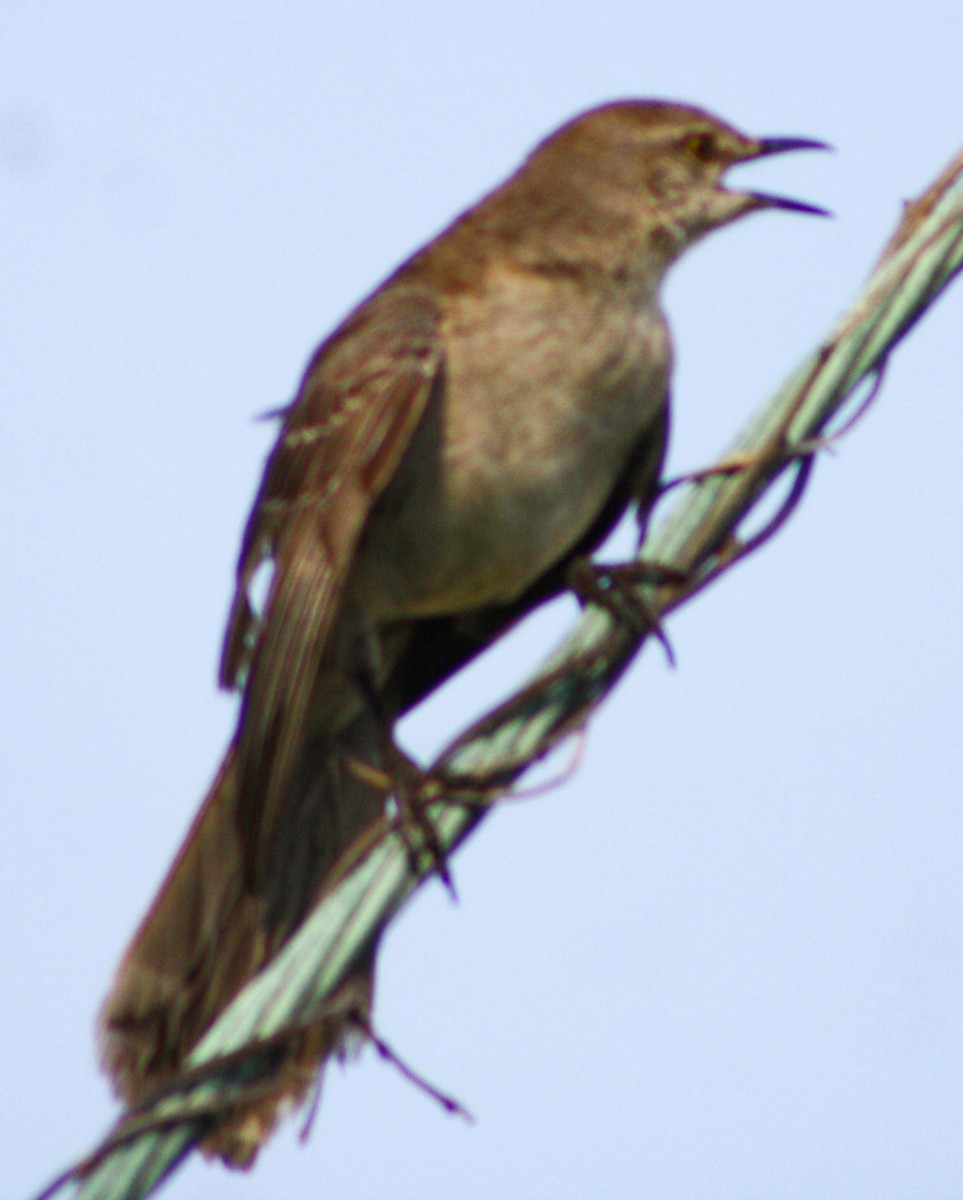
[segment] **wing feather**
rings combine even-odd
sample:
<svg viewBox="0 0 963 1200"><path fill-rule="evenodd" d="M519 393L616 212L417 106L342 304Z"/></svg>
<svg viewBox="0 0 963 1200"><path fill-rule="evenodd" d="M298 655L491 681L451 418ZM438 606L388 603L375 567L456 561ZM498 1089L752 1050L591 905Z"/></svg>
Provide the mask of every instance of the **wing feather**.
<svg viewBox="0 0 963 1200"><path fill-rule="evenodd" d="M238 739L239 816L251 863L261 859L284 807L286 792L306 738L318 669L338 613L342 591L368 512L391 478L423 414L433 386L441 379L442 358L436 306L422 289L394 284L390 291L377 293L318 350L307 371L296 399L286 413L244 536L220 671L223 685L244 687ZM253 579L266 561L274 567L263 616L258 619L249 595Z"/></svg>

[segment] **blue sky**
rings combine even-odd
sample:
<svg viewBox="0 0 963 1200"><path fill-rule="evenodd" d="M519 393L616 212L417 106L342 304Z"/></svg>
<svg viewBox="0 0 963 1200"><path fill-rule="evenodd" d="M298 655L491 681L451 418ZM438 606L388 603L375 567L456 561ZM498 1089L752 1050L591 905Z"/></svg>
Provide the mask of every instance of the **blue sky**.
<svg viewBox="0 0 963 1200"><path fill-rule="evenodd" d="M962 11L957 3L571 3L85 4L6 2L0 29L0 509L5 515L0 691L5 981L0 1007L0 1070L7 1081L0 1150L12 1196L34 1189L103 1133L115 1110L95 1064L91 1026L111 972L202 795L232 724L235 702L215 691L214 670L239 535L271 433L252 417L287 400L314 345L395 264L507 172L545 131L584 107L619 96L663 96L702 104L750 132L823 137L838 151L759 164L744 179L833 208L832 223L774 213L749 220L701 245L673 274L666 297L678 348L672 469L698 466L719 452L855 294L901 210L963 143ZM382 956L377 1023L391 1043L478 1116L473 1128L447 1118L373 1056L329 1075L317 1124L305 1148L290 1122L248 1178L196 1163L166 1187L171 1200L323 1195L351 1198L812 1197L963 1197L963 818L961 812L960 592L963 290L949 294L894 359L876 408L818 469L804 507L778 541L670 622L680 669L648 651L592 726L582 770L560 790L499 812L454 863L461 903L431 886L393 928ZM563 603L404 727L407 744L428 754L527 670L572 620Z"/></svg>

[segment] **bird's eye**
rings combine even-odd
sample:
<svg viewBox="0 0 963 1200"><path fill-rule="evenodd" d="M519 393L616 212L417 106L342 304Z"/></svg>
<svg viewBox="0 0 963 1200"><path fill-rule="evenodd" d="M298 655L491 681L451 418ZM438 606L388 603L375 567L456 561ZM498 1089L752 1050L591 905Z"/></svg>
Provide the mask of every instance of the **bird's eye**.
<svg viewBox="0 0 963 1200"><path fill-rule="evenodd" d="M713 158L715 153L715 141L711 133L699 132L688 135L685 141L685 148L687 152L700 161L705 162Z"/></svg>

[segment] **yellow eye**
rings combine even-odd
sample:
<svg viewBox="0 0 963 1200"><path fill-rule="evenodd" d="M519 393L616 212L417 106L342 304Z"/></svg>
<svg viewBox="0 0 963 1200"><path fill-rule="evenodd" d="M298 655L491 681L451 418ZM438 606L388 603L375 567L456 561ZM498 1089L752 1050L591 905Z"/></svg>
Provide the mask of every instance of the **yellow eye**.
<svg viewBox="0 0 963 1200"><path fill-rule="evenodd" d="M700 161L708 161L714 157L716 147L713 135L705 131L688 135L685 141L685 150Z"/></svg>

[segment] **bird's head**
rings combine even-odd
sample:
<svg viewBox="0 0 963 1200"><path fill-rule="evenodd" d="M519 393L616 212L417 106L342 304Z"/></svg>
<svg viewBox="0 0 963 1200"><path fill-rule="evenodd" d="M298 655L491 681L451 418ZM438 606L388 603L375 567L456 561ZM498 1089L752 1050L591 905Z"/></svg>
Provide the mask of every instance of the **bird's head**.
<svg viewBox="0 0 963 1200"><path fill-rule="evenodd" d="M829 148L822 142L800 137L748 137L701 108L669 102L632 100L611 103L579 115L548 137L535 149L527 162L533 173L572 185L591 205L626 218L635 215L647 230L655 223L676 243L675 255L708 232L752 212L771 208L827 216L826 210L801 201L761 192L730 190L724 183L729 168L764 157L796 150Z"/></svg>

